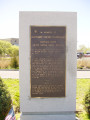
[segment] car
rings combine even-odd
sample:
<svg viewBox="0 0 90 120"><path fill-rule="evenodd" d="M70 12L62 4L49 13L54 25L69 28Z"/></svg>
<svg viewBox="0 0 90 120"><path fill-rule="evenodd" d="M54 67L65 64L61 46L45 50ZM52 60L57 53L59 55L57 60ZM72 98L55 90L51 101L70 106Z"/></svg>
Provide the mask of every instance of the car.
<svg viewBox="0 0 90 120"><path fill-rule="evenodd" d="M78 54L77 52L77 59L80 58L82 58L84 54L83 52L79 52Z"/></svg>
<svg viewBox="0 0 90 120"><path fill-rule="evenodd" d="M90 53L86 53L85 55L84 53L84 57L90 57Z"/></svg>

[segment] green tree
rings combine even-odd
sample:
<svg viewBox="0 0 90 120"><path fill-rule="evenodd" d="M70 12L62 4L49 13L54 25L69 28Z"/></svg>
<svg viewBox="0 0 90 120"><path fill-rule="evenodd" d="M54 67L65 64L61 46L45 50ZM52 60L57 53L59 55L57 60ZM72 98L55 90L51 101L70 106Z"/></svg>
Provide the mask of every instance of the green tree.
<svg viewBox="0 0 90 120"><path fill-rule="evenodd" d="M11 47L11 56L16 57L14 56L19 56L19 47L14 45Z"/></svg>
<svg viewBox="0 0 90 120"><path fill-rule="evenodd" d="M85 45L80 45L79 47L81 48L79 49L85 53L87 52L87 49Z"/></svg>
<svg viewBox="0 0 90 120"><path fill-rule="evenodd" d="M0 40L0 55L5 56L5 54L11 54L9 53L11 49L11 47L13 45L10 45L12 44L7 41L4 41Z"/></svg>
<svg viewBox="0 0 90 120"><path fill-rule="evenodd" d="M6 54L12 57L17 56L19 56L19 47L11 44L10 42L6 41L4 41L0 40L0 54L1 56L5 56Z"/></svg>

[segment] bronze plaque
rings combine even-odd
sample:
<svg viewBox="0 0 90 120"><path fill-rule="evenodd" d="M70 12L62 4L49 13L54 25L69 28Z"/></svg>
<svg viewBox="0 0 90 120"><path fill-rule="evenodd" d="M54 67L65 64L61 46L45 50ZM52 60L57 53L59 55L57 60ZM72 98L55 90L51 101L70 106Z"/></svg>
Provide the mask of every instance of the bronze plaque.
<svg viewBox="0 0 90 120"><path fill-rule="evenodd" d="M66 63L66 27L64 26L31 26L31 62L31 97L65 97L65 87Z"/></svg>

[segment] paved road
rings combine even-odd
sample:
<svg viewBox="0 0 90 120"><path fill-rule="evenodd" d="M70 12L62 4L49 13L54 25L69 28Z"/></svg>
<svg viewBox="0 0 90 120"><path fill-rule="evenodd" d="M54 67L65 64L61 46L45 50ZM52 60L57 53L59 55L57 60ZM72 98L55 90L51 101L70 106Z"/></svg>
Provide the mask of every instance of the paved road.
<svg viewBox="0 0 90 120"><path fill-rule="evenodd" d="M19 79L19 71L7 71L9 70L5 71L3 70L2 72L0 69L0 74L1 78L8 78ZM90 71L77 71L77 78L90 78Z"/></svg>

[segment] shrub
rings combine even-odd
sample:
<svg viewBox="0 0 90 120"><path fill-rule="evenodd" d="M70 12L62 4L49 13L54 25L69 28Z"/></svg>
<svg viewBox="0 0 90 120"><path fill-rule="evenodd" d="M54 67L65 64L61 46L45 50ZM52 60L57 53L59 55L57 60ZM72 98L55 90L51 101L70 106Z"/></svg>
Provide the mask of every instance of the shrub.
<svg viewBox="0 0 90 120"><path fill-rule="evenodd" d="M86 94L84 99L84 103L85 109L89 116L90 119L90 87Z"/></svg>
<svg viewBox="0 0 90 120"><path fill-rule="evenodd" d="M19 61L17 57L13 57L11 60L11 67L14 68L18 68L19 66L19 62L17 61Z"/></svg>
<svg viewBox="0 0 90 120"><path fill-rule="evenodd" d="M7 88L3 82L1 78L0 79L0 120L4 120L6 116L11 108L11 97L8 91L7 92Z"/></svg>
<svg viewBox="0 0 90 120"><path fill-rule="evenodd" d="M3 79L3 82L7 85L8 89L8 91L10 91L11 96L14 110L15 113L18 113L20 110L20 106L19 95L20 97L19 92L19 80L17 79L13 79L7 78L9 79Z"/></svg>

